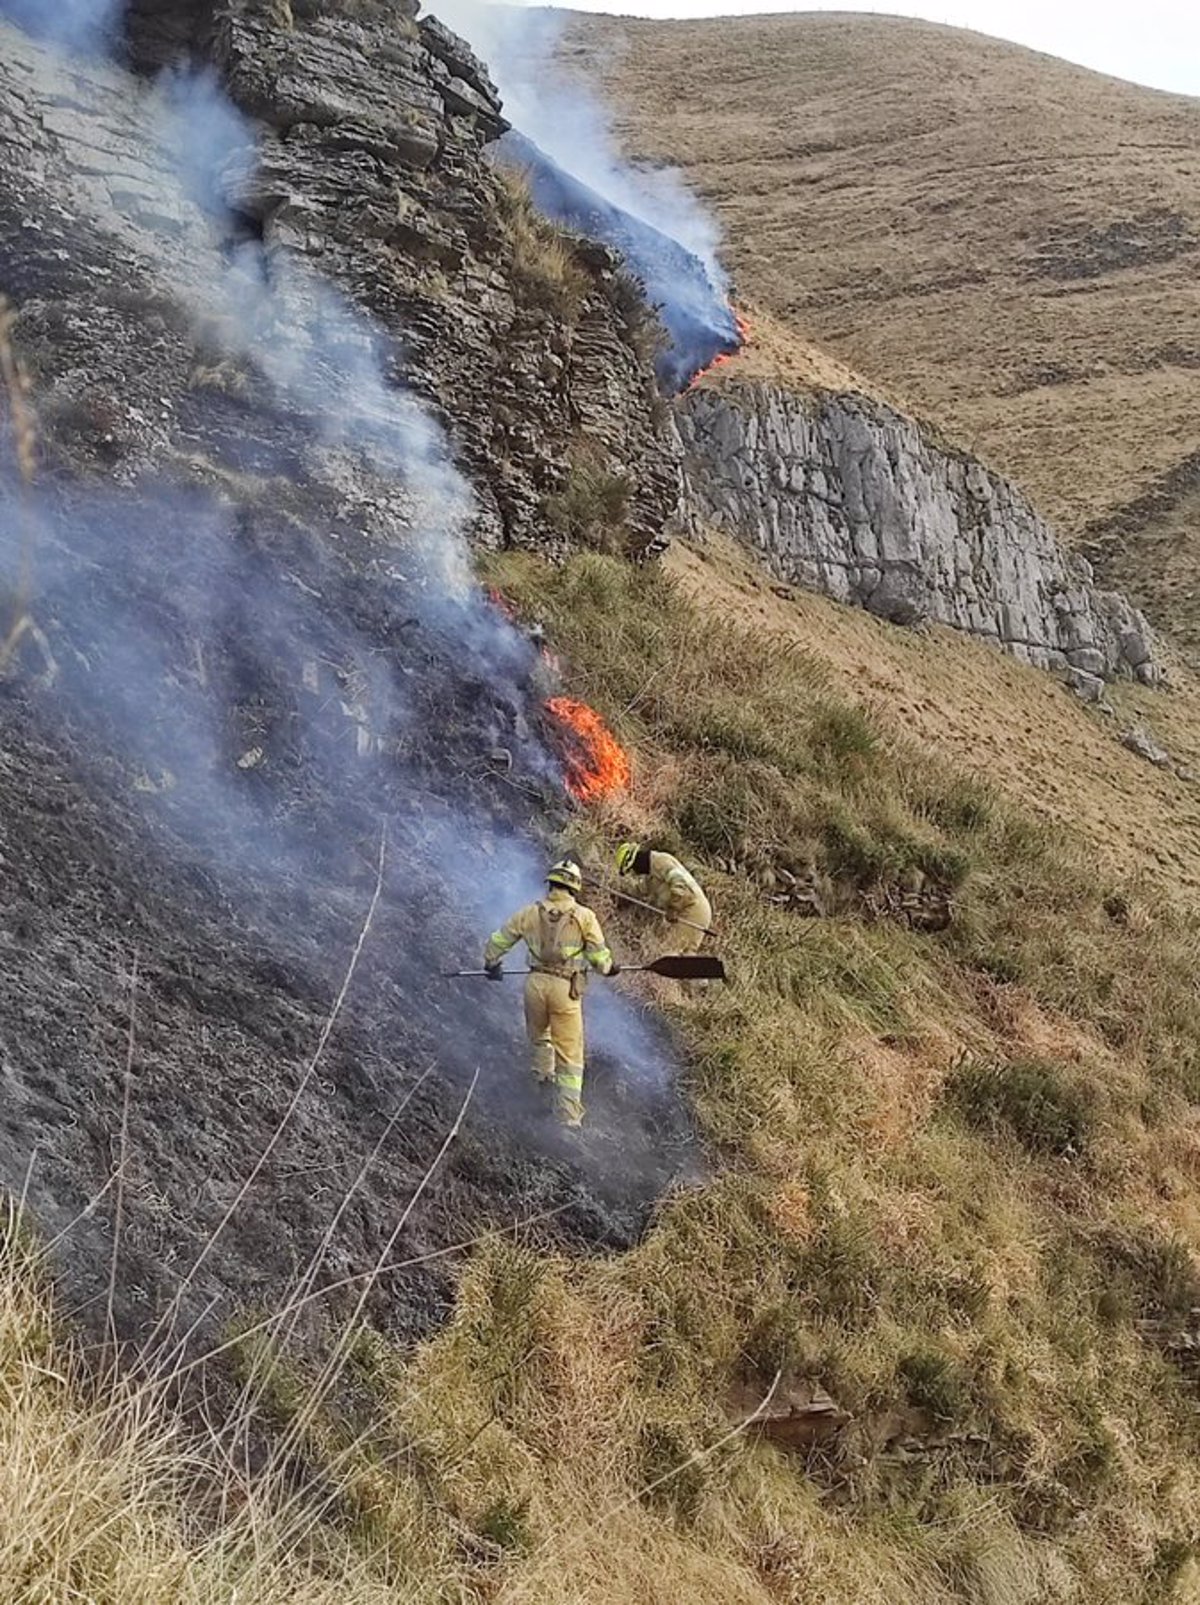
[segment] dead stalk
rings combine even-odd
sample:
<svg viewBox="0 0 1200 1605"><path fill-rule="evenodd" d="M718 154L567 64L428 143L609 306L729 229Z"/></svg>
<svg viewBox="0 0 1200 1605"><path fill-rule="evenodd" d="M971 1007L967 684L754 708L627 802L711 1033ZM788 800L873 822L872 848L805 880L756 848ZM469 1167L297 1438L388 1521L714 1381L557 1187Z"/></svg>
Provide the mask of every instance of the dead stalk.
<svg viewBox="0 0 1200 1605"><path fill-rule="evenodd" d="M33 522L29 496L36 475L37 435L35 416L29 400L29 379L14 350L11 336L16 320L15 312L6 298L0 295L0 389L7 398L14 448L20 483L19 497L20 563L18 579L11 601L11 616L0 647L0 674L6 670L24 636L32 633L44 651L48 649L30 614L32 586ZM53 660L47 656L48 673Z"/></svg>
<svg viewBox="0 0 1200 1605"><path fill-rule="evenodd" d="M106 1327L113 1349L114 1363L118 1346L114 1320L114 1309L118 1270L120 1241L123 1225L125 1174L127 1161L130 1106L136 1043L136 1014L139 964L139 953L135 947L132 958L129 980L129 1008L122 1106L116 1177L113 1236L107 1299Z"/></svg>
<svg viewBox="0 0 1200 1605"><path fill-rule="evenodd" d="M393 1112L379 1138L344 1194L317 1247L283 1307L263 1326L268 1335L267 1353L256 1355L239 1397L231 1422L230 1435L236 1440L243 1422L249 1423L269 1383L273 1351L282 1352L292 1338L305 1295L310 1291L345 1212L386 1144L400 1118L433 1069L433 1064L427 1066Z"/></svg>
<svg viewBox="0 0 1200 1605"><path fill-rule="evenodd" d="M317 1382L307 1394L304 1405L284 1437L273 1460L284 1461L300 1442L322 1404L341 1376L368 1297L382 1274L396 1242L446 1154L458 1135L478 1082L480 1072L477 1067L450 1129L414 1191L364 1283L354 1309Z"/></svg>

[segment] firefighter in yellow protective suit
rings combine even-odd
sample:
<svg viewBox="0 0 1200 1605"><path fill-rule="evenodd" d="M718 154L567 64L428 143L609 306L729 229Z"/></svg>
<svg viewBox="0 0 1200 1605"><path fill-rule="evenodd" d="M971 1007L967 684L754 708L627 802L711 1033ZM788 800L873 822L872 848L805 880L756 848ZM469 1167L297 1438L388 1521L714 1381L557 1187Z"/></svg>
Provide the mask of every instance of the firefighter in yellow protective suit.
<svg viewBox="0 0 1200 1605"><path fill-rule="evenodd" d="M616 852L616 866L619 876L637 875L643 877L646 900L669 916L671 922L666 933L671 952L685 955L697 952L712 921L712 910L708 898L691 872L674 856L665 852L651 850L635 842L623 842Z"/></svg>
<svg viewBox="0 0 1200 1605"><path fill-rule="evenodd" d="M531 968L525 987L525 1016L534 1073L539 1081L556 1085L556 1110L564 1126L579 1127L583 1119L582 1088L585 1062L582 999L590 969L607 976L619 973L595 913L575 900L583 888L579 863L567 858L553 865L547 876L548 896L517 911L488 939L483 962L490 978L500 978L502 958L522 940L527 944Z"/></svg>

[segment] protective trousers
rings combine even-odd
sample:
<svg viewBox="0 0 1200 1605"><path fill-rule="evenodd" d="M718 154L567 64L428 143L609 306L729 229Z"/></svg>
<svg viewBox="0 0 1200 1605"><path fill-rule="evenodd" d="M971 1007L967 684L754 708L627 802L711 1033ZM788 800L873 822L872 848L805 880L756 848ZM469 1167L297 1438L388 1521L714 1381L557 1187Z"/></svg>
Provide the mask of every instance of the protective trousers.
<svg viewBox="0 0 1200 1605"><path fill-rule="evenodd" d="M668 928L667 938L670 953L685 955L697 953L704 939L705 929L712 923L712 910L707 898L701 896L683 907L670 907L669 912L672 916L672 922Z"/></svg>
<svg viewBox="0 0 1200 1605"><path fill-rule="evenodd" d="M582 1125L583 1115L582 1091L584 1068L584 1046L582 1001L572 995L571 980L555 975L533 973L527 977L525 989L525 1016L528 1037L532 1048L532 1068L539 1081L555 1083L557 1113L563 1123L572 1127Z"/></svg>

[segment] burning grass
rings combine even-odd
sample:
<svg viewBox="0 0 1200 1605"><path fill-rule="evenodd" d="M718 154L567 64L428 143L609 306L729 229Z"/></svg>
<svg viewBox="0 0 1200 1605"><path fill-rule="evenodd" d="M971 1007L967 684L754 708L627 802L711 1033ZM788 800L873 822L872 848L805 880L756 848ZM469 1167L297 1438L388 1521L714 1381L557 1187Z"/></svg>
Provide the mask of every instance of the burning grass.
<svg viewBox="0 0 1200 1605"><path fill-rule="evenodd" d="M626 1256L583 1263L493 1236L471 1256L447 1330L413 1357L362 1335L347 1344L371 1433L353 1441L333 1407L310 1411L303 1446L327 1465L336 1535L314 1528L280 1560L278 1512L256 1507L263 1555L293 1569L294 1598L494 1600L509 1605L825 1602L1012 1605L1079 1599L1189 1598L1199 1484L1195 1376L1181 1356L1197 1293L1194 1129L1200 1057L1197 920L1099 869L1093 843L1029 816L997 790L915 751L898 725L842 697L815 654L696 608L667 578L592 555L558 569L508 554L489 576L522 613L536 612L622 746L639 759L628 792L578 815L575 846L598 862L630 819L694 863L713 892L736 985L667 1006L689 1049L689 1089L708 1133L732 1161L706 1186L666 1201L646 1241ZM186 1553L189 1594L137 1589L101 1569L74 1574L74 1586L97 1597L208 1599L213 1537L186 1527L170 1481L171 1440L149 1434L150 1458L128 1462L123 1438L72 1437L76 1395L44 1377L62 1364L45 1339L4 1371L48 1409L23 1439L87 1455L89 1486L153 1493L126 1527L121 1503L88 1502L78 1466L47 1550L24 1550L26 1597L53 1597L58 1557L109 1554L108 1538L148 1569ZM847 915L805 922L765 900L774 867L806 857L857 883L931 868L959 888L955 924L935 936ZM766 1384L777 1371L827 1389L851 1423L810 1462L795 1461L742 1430L726 1405L732 1383ZM618 957L655 936L595 894ZM214 1573L250 1602L275 1600L271 1567ZM218 1558L246 1564L236 1524Z"/></svg>
<svg viewBox="0 0 1200 1605"><path fill-rule="evenodd" d="M586 704L565 696L555 696L545 704L565 735L566 788L576 800L586 804L617 797L628 789L632 776L629 756L598 713Z"/></svg>
<svg viewBox="0 0 1200 1605"><path fill-rule="evenodd" d="M748 316L734 308L734 314L739 340L738 345L732 350L718 353L707 366L697 372L688 385L689 389L694 388L736 357L740 355L751 339L751 327Z"/></svg>

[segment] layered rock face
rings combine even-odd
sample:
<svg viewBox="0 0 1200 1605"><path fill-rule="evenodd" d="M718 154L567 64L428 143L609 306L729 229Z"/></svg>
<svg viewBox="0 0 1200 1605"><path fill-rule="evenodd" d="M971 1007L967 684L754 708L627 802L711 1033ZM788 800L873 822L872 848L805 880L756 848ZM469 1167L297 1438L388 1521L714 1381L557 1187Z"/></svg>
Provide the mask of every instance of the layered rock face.
<svg viewBox="0 0 1200 1605"><path fill-rule="evenodd" d="M1121 596L1096 587L1089 563L1064 550L1021 492L975 460L934 445L912 420L860 397L830 395L811 399L769 385L733 383L696 389L683 398L677 410L691 491L701 516L762 551L778 576L905 625L931 619L982 638L1037 666L1069 670L1085 692L1094 678L1131 674L1150 684L1158 678L1147 620Z"/></svg>
<svg viewBox="0 0 1200 1605"><path fill-rule="evenodd" d="M210 46L234 101L270 130L257 180L244 199L269 245L284 246L402 335L401 373L408 383L437 402L468 467L483 509L477 532L485 539L515 543L546 542L545 502L566 485L580 444L638 491L629 501L628 546L639 552L654 545L679 509L681 494L677 439L656 407L653 371L634 348L617 288L619 260L601 248L579 247L571 268L578 281L563 290L517 259L506 224L504 183L483 159L484 146L507 127L486 69L467 47L432 17L415 24L404 5L296 3L290 28L279 25L279 4L246 0L222 7Z"/></svg>
<svg viewBox="0 0 1200 1605"><path fill-rule="evenodd" d="M252 168L223 176L233 184L238 215L233 225L180 202L172 165L144 141L149 86L108 67L77 62L69 69L0 20L0 147L8 177L0 204L14 218L14 248L0 256L1 282L28 319L25 247L33 246L48 272L37 277L42 300L72 298L77 320L87 320L90 303L104 306L117 345L133 342L112 382L121 393L141 391L145 377L135 315L120 314L107 291L127 273L129 244L137 246L134 271L177 284L181 273L202 299L214 251L227 253L252 234L271 258L299 264L345 294L388 339L391 375L434 403L477 494L475 534L489 544L554 543L545 509L569 484L580 456L634 488L620 542L636 553L654 548L682 507L678 438L657 400L649 356L638 349L615 255L582 242L569 256L565 290L514 242L510 195L485 158L485 146L506 126L486 71L469 49L432 18L417 24L403 6L243 0L230 4L141 2L129 16L131 60L146 66L182 59L215 65L224 90L253 122L259 148ZM85 274L69 259L77 252L94 263ZM54 234L56 257L39 250ZM89 406L104 401L92 385Z"/></svg>

